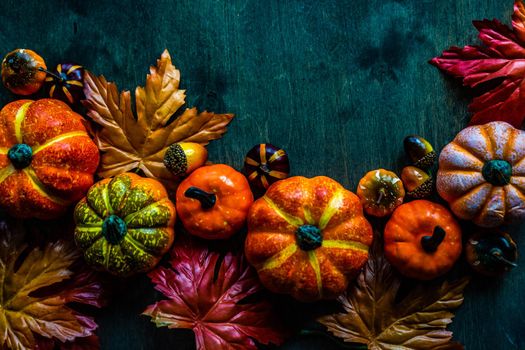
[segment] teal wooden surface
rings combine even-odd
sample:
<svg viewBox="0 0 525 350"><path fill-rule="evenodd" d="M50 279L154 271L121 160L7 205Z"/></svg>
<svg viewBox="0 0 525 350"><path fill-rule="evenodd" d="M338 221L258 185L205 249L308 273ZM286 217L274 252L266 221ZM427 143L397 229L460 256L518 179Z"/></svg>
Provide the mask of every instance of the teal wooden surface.
<svg viewBox="0 0 525 350"><path fill-rule="evenodd" d="M409 133L423 134L440 150L465 125L468 118L467 104L471 94L426 62L450 45L462 45L476 41L476 32L470 23L473 19L500 18L509 24L513 1L509 0L380 0L258 1L254 0L128 1L25 1L3 0L0 4L0 54L18 47L32 48L41 54L51 66L61 61L76 61L116 82L120 88L132 89L143 82L148 67L167 47L182 75L182 85L187 91L187 103L219 112L229 111L237 114L226 137L209 145L210 159L240 168L246 151L256 143L269 141L289 151L293 175L329 175L354 191L360 177L369 170L380 167L400 171L403 163L402 138ZM525 266L520 266L503 279L475 279L466 292L465 301L452 326L456 338L470 350L525 349ZM158 329L139 313L159 296L145 276L121 282L120 294L108 308L98 314L102 349L193 349L192 331ZM339 348L339 344L314 336L295 337L284 345L285 349ZM511 229L520 247L525 229ZM4 89L0 94L3 105L12 98Z"/></svg>

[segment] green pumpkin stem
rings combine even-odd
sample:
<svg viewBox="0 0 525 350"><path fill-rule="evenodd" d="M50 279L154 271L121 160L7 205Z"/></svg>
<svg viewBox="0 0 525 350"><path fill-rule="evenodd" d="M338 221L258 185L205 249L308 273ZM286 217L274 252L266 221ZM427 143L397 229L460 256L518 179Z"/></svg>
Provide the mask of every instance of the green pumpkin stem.
<svg viewBox="0 0 525 350"><path fill-rule="evenodd" d="M442 228L440 226L436 226L434 229L433 234L430 236L423 236L421 239L421 245L424 250L429 253L432 253L436 251L438 247L443 241L446 235L446 231Z"/></svg>
<svg viewBox="0 0 525 350"><path fill-rule="evenodd" d="M184 194L186 197L191 198L198 200L201 204L202 209L209 209L213 208L216 202L216 195L212 193L209 193L199 188L192 186L187 189Z"/></svg>
<svg viewBox="0 0 525 350"><path fill-rule="evenodd" d="M510 267L517 267L517 264L513 262L510 261L503 256L503 253L501 249L495 247L490 250L490 254L493 258L506 265Z"/></svg>

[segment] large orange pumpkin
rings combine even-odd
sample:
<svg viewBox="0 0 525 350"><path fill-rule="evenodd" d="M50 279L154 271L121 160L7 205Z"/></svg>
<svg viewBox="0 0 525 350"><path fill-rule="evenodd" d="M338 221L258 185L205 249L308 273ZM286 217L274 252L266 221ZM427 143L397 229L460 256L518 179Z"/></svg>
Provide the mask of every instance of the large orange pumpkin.
<svg viewBox="0 0 525 350"><path fill-rule="evenodd" d="M0 112L0 206L15 217L48 219L56 217L63 213L68 206L83 197L93 182L93 175L99 163L99 152L83 125L81 116L74 112L62 101L51 99L42 99L37 101L20 100L9 103Z"/></svg>
<svg viewBox="0 0 525 350"><path fill-rule="evenodd" d="M437 176L437 189L441 197L448 201L453 212L462 219L471 220L478 225L486 227L493 227L506 223L525 219L525 132L514 128L509 123L497 121L483 125L471 126L461 131L442 151L439 158L439 170Z"/></svg>
<svg viewBox="0 0 525 350"><path fill-rule="evenodd" d="M371 226L363 215L362 207L357 196L344 188L336 181L324 176L310 178L294 177L276 182L267 190L266 194L252 205L248 218L248 232L245 244L245 251L248 261L257 269L261 282L271 291L290 294L298 300L307 301L334 298L343 292L351 279L355 277L368 258L368 249L372 242L373 235Z"/></svg>

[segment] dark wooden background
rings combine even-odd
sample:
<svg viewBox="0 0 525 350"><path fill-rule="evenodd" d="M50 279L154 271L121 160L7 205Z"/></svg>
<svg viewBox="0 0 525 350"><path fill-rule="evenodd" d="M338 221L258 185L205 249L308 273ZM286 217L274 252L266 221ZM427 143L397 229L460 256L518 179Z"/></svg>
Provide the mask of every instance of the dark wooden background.
<svg viewBox="0 0 525 350"><path fill-rule="evenodd" d="M187 91L187 103L219 112L230 111L237 115L225 137L209 146L211 160L240 168L246 151L257 142L273 142L289 151L293 173L308 176L327 174L354 191L360 177L369 170L380 167L399 171L403 165L402 138L409 133L423 134L440 150L465 125L468 115L466 107L471 94L426 62L452 44L463 45L477 40L471 19L500 18L509 24L513 1L509 0L385 0L313 1L201 0L109 1L55 0L37 1L3 0L0 4L0 55L16 48L32 48L41 54L51 67L61 61L75 61L117 83L120 88L131 89L142 83L149 67L166 47L182 74L182 85ZM525 349L525 266L520 266L503 279L475 279L467 289L465 301L452 325L456 338L472 350ZM193 349L192 331L159 329L139 312L159 297L145 276L124 281L121 293L110 306L98 314L102 349ZM337 344L318 336L301 336L283 345L284 349L337 348ZM12 98L4 88L0 94L2 105ZM519 229L513 229L519 245Z"/></svg>

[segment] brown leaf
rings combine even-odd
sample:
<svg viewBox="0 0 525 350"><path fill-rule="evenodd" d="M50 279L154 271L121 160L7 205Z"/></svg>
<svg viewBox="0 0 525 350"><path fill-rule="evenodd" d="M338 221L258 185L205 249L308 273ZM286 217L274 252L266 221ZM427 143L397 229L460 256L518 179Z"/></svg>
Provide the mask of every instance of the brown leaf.
<svg viewBox="0 0 525 350"><path fill-rule="evenodd" d="M94 273L86 271L76 275L71 268L81 256L71 243L63 241L48 243L42 248L30 248L23 242L24 232L20 223L0 219L0 349L26 349L45 348L41 339L47 339L46 344L69 343L73 344L85 337L92 337L97 326L92 317L86 316L72 309L68 303L84 304L101 307L101 285L92 278Z"/></svg>
<svg viewBox="0 0 525 350"><path fill-rule="evenodd" d="M146 176L159 179L172 188L177 178L163 165L163 158L167 147L176 142L189 141L206 145L212 140L220 138L226 131L226 127L233 117L233 114L215 114L211 112L197 112L196 108L187 109L173 122L169 123L172 115L185 104L185 91L179 89L180 73L172 64L169 53L165 50L155 66L150 67L150 74L147 75L145 87L136 87L135 94L137 117L132 112L130 91L124 91L119 94L116 84L107 81L103 76L97 77L86 71L84 92L87 98L83 102L92 120L101 126L95 133L95 140L99 148L103 152L98 174L102 177L110 177L120 173L136 169L142 170Z"/></svg>
<svg viewBox="0 0 525 350"><path fill-rule="evenodd" d="M437 286L432 286L428 284L419 284L413 289L400 302L396 302L396 296L401 285L401 281L381 252L376 248L356 282L347 292L338 299L346 312L321 317L318 321L326 326L330 332L346 341L367 344L369 349L430 349L443 348L458 349L457 344L451 343L452 333L446 329L453 316L452 310L460 306L463 300L463 291L468 283L467 277L451 283L445 281Z"/></svg>

